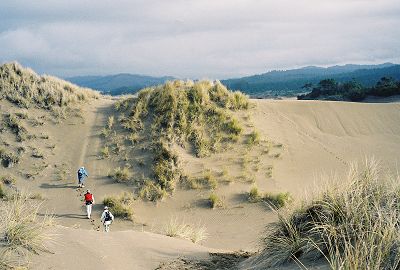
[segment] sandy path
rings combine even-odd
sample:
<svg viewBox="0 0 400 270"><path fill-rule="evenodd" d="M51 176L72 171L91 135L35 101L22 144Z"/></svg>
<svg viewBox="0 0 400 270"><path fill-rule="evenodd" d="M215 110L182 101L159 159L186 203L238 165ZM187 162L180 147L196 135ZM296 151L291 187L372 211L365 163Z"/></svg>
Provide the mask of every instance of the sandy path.
<svg viewBox="0 0 400 270"><path fill-rule="evenodd" d="M90 229L94 227L92 223L87 219L82 195L87 188L91 189L95 187L98 169L97 171L95 160L99 149L100 138L99 137L100 129L104 124L106 112L112 104L111 100L104 99L98 100L86 105L83 109L83 120L71 119L67 119L64 124L47 127L52 138L56 138L56 146L54 159L50 161L58 166L55 170L59 167L64 168L68 171L66 180L55 180L53 176L49 175L45 177L37 180L41 182L32 183L32 187L39 184L39 192L42 192L47 199L44 203L44 209L48 212L53 213L57 219L57 223L67 226ZM84 166L88 170L89 176L85 182L85 189L77 189L77 180L76 171L80 166ZM96 208L95 213L100 211Z"/></svg>

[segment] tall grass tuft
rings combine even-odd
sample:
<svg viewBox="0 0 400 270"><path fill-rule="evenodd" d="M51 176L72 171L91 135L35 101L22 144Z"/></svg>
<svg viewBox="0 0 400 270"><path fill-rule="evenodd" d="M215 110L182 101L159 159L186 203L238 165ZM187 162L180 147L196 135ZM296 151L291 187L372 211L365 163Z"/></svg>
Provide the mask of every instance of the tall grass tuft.
<svg viewBox="0 0 400 270"><path fill-rule="evenodd" d="M204 240L208 237L208 234L205 227L203 226L197 226L186 224L185 222L181 222L176 218L171 218L169 222L164 226L164 234L171 237L176 237L186 239L191 241L194 243L198 243Z"/></svg>
<svg viewBox="0 0 400 270"><path fill-rule="evenodd" d="M123 218L121 219L133 220L133 211L132 204L134 200L133 195L133 194L125 192L120 195L114 195L108 196L103 199L103 202L104 206L108 206L112 214L116 217Z"/></svg>
<svg viewBox="0 0 400 270"><path fill-rule="evenodd" d="M38 202L29 200L29 197L21 194L15 194L10 200L0 203L0 213L1 217L0 222L0 240L2 247L0 258L0 265L6 269L14 269L19 266L23 265L27 263L27 257L30 253L37 254L40 252L47 252L48 250L45 245L45 240L51 240L51 236L46 233L46 228L52 224L50 216L38 217L38 212L40 208L40 204Z"/></svg>
<svg viewBox="0 0 400 270"><path fill-rule="evenodd" d="M333 184L310 202L304 202L302 206L287 213L278 213L279 221L268 228L270 232L265 239L265 250L253 261L260 266L266 267L277 266L289 261L299 261L309 258L321 258L326 260L332 269L400 269L400 183L398 178L385 176L381 173L379 164L374 161L367 161L364 169L360 170L353 166L350 171L347 181L340 181L340 184Z"/></svg>

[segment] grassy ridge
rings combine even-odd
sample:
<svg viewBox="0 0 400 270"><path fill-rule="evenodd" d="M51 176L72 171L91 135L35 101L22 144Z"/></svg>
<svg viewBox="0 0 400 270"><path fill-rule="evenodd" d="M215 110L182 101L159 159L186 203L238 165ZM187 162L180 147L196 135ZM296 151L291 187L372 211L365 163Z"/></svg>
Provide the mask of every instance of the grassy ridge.
<svg viewBox="0 0 400 270"><path fill-rule="evenodd" d="M87 100L93 98L98 98L99 94L91 89L82 88L58 78L46 75L42 76L37 75L34 71L28 68L24 68L16 62L0 65L0 100L5 99L23 108L28 108L32 106L35 106L40 108L49 109L56 106L60 107Z"/></svg>
<svg viewBox="0 0 400 270"><path fill-rule="evenodd" d="M134 155L134 150L139 148L143 151L151 152L151 167L152 175L142 181L142 188L138 195L151 200L158 200L174 190L178 181L184 176L180 166L178 155L172 149L172 145L176 144L189 149L198 157L204 157L216 152L221 151L224 145L233 141L237 141L242 131L242 127L232 113L236 110L247 109L249 105L248 97L239 92L229 92L220 82L213 83L208 81L192 82L175 81L151 88L147 88L139 92L137 97L124 99L116 103L118 113L115 117L118 121L111 117L102 133L107 140L102 156L107 156L110 148L121 155L125 154L127 160ZM114 143L120 134L124 134L125 146L122 142ZM142 144L147 141L148 145ZM126 147L128 143L131 147ZM143 161L140 166L144 166Z"/></svg>

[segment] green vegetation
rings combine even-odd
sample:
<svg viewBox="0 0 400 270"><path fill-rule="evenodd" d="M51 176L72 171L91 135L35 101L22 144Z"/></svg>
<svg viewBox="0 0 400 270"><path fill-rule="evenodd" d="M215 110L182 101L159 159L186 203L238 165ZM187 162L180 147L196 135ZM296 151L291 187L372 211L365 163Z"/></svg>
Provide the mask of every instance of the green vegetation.
<svg viewBox="0 0 400 270"><path fill-rule="evenodd" d="M187 177L183 180L182 181L185 186L192 189L215 189L218 185L217 179L216 178L210 170L206 170L203 175L204 176L198 177Z"/></svg>
<svg viewBox="0 0 400 270"><path fill-rule="evenodd" d="M139 197L145 200L152 201L156 201L161 200L168 194L166 190L162 188L153 181L149 179L145 179L140 189L139 193Z"/></svg>
<svg viewBox="0 0 400 270"><path fill-rule="evenodd" d="M219 208L223 207L224 205L223 201L217 194L213 193L211 193L208 199L209 204L212 209Z"/></svg>
<svg viewBox="0 0 400 270"><path fill-rule="evenodd" d="M51 109L55 107L64 107L78 102L85 101L93 98L97 98L99 94L92 90L79 87L70 83L51 76L40 76L30 69L24 68L17 63L6 63L0 67L0 100L5 99L23 108L28 108L32 106L47 109Z"/></svg>
<svg viewBox="0 0 400 270"><path fill-rule="evenodd" d="M284 206L288 203L292 201L292 199L290 195L290 193L286 192L284 193L279 193L275 194L271 193L266 193L263 198L263 200L271 205L275 208L278 209Z"/></svg>
<svg viewBox="0 0 400 270"><path fill-rule="evenodd" d="M266 202L267 203L273 207L273 208L278 209L284 206L293 200L288 192L284 193L276 193L278 194L270 193L268 192L263 195L262 195L257 186L254 185L251 189L248 194L248 201L252 203L256 203L262 201Z"/></svg>
<svg viewBox="0 0 400 270"><path fill-rule="evenodd" d="M376 83L377 84L373 87L368 88L355 81L350 81L342 83L338 83L333 79L328 79L322 80L315 86L309 83L303 86L304 88L311 92L307 94L301 95L297 98L301 100L306 99L314 99L337 100L362 101L368 96L373 96L386 97L394 95L400 95L400 81L397 81L390 77L383 77Z"/></svg>
<svg viewBox="0 0 400 270"><path fill-rule="evenodd" d="M104 206L108 206L112 214L116 217L123 218L121 219L133 220L133 211L132 204L134 200L133 195L129 193L126 192L118 196L113 195L104 198L103 201Z"/></svg>
<svg viewBox="0 0 400 270"><path fill-rule="evenodd" d="M260 133L256 131L253 131L253 132L249 134L247 140L247 144L251 146L254 145L259 144L260 142Z"/></svg>
<svg viewBox="0 0 400 270"><path fill-rule="evenodd" d="M100 157L103 158L108 158L110 157L110 153L109 148L108 146L105 146L101 148L100 151Z"/></svg>
<svg viewBox="0 0 400 270"><path fill-rule="evenodd" d="M138 97L122 99L116 103L115 107L118 111L115 115L109 118L106 126L102 133L105 139L105 147L118 147L118 155L125 157L126 161L143 160L138 157L138 152L146 156L148 153L152 157L151 174L141 180L141 186L139 190L139 196L149 200L157 200L174 191L178 183L184 179L192 182L188 186L194 188L201 188L206 187L215 188L216 184L215 176L205 174L204 179L189 179L184 175L176 152L172 149L174 144L182 147L191 149L197 157L204 157L222 150L226 144L237 141L243 130L240 123L234 116L233 111L245 109L249 107L248 97L239 92L231 92L218 82L214 83L207 81L194 82L172 81L160 86L144 89L138 93ZM149 138L145 142L140 138ZM139 167L146 166L143 162ZM132 166L139 165L133 162Z"/></svg>
<svg viewBox="0 0 400 270"><path fill-rule="evenodd" d="M258 202L262 200L262 196L260 192L259 191L258 187L254 185L251 189L248 195L248 201L252 203L254 203Z"/></svg>
<svg viewBox="0 0 400 270"><path fill-rule="evenodd" d="M130 183L132 175L132 173L130 172L128 167L122 167L124 168L118 167L111 172L110 172L108 176L114 180L119 183Z"/></svg>
<svg viewBox="0 0 400 270"><path fill-rule="evenodd" d="M277 266L289 261L300 261L307 258L325 258L332 269L398 269L400 262L400 244L399 211L400 185L396 177L389 179L380 173L379 166L376 162L367 162L365 169L359 171L354 168L350 172L348 181L342 181L334 186L327 189L319 196L309 202L305 202L298 208L288 213L278 213L279 221L270 227L271 232L265 239L265 249L261 255L266 267Z"/></svg>

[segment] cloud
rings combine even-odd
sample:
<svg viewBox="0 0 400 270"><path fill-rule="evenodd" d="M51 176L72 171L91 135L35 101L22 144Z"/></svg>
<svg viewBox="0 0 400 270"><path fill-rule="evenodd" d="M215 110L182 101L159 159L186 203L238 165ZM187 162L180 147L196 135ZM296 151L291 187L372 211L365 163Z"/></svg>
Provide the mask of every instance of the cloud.
<svg viewBox="0 0 400 270"><path fill-rule="evenodd" d="M221 78L262 72L277 68L281 69L313 64L324 65L346 63L375 63L389 61L400 62L400 3L396 0L299 0L295 1L249 0L186 0L156 1L100 0L95 2L87 0L53 1L49 0L35 1L10 0L0 2L0 61L16 60L39 71L64 76L125 72L155 75L172 75L180 77L200 77Z"/></svg>

